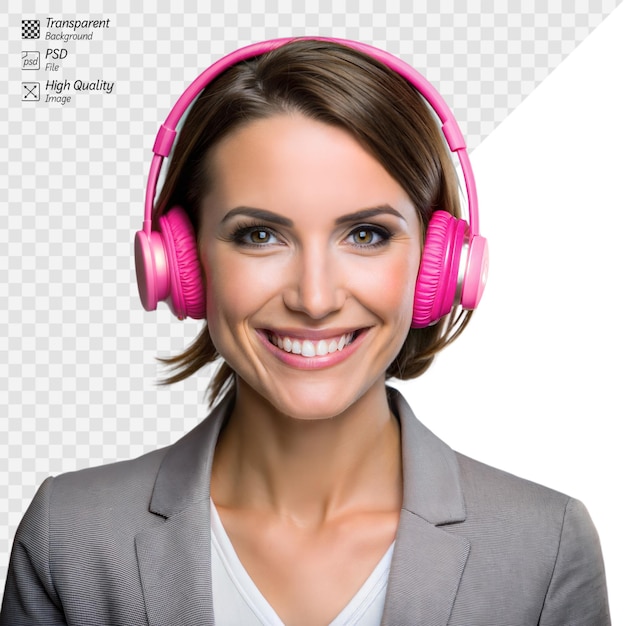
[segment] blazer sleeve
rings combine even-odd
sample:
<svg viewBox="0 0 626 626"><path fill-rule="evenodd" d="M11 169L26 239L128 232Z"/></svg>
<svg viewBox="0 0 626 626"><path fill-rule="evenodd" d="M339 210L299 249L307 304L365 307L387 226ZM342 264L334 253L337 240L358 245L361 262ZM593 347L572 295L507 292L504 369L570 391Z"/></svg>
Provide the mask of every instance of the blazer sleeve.
<svg viewBox="0 0 626 626"><path fill-rule="evenodd" d="M582 503L574 499L570 499L565 510L558 553L549 587L547 592L539 626L610 626L611 622L610 617L603 559L598 536L590 516Z"/></svg>
<svg viewBox="0 0 626 626"><path fill-rule="evenodd" d="M48 478L40 487L23 518L18 528L13 545L3 601L0 610L0 626L34 626L38 625L55 626L66 625L63 609L55 590L50 570L49 555L49 508L50 496L54 482L54 478Z"/></svg>

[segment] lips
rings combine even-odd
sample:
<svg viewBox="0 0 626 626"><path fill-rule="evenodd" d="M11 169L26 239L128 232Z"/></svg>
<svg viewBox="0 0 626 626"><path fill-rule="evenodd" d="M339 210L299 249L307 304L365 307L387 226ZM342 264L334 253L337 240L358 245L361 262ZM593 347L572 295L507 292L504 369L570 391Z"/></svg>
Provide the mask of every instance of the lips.
<svg viewBox="0 0 626 626"><path fill-rule="evenodd" d="M270 342L284 352L299 355L308 358L319 357L343 351L344 348L352 343L359 331L349 332L327 337L320 339L297 337L279 334L272 331L266 331L266 336Z"/></svg>

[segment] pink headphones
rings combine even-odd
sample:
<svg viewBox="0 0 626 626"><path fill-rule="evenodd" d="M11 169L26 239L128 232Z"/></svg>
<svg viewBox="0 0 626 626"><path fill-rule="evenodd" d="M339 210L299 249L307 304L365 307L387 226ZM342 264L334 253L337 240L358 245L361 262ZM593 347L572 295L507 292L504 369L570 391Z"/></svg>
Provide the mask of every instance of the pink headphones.
<svg viewBox="0 0 626 626"><path fill-rule="evenodd" d="M340 39L313 37L320 40L337 42L361 52L384 64L411 83L425 99L440 119L443 133L451 151L457 153L465 181L469 216L469 223L444 211L435 211L428 225L415 291L412 327L421 328L433 324L459 304L465 309L476 309L484 290L488 267L488 251L486 239L478 234L478 212L475 182L465 143L457 122L441 96L423 76L403 61L386 52L363 43ZM159 301L166 301L179 320L189 316L199 320L205 317L205 295L201 269L196 250L196 236L186 213L181 207L175 207L159 218L157 228L152 231L152 217L158 179L163 159L169 155L176 136L176 128L186 110L205 87L226 69L243 60L263 54L294 40L294 38L283 38L250 45L226 55L199 75L179 98L158 132L153 148L154 153L149 172L145 202L143 229L135 236L135 258L137 279L141 301L147 311L155 310Z"/></svg>

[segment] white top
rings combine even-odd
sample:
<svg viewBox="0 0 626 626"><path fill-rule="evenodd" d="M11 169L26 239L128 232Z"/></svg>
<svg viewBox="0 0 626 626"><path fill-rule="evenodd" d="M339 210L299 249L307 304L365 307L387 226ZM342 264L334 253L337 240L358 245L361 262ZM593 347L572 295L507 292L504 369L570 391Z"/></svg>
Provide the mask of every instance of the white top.
<svg viewBox="0 0 626 626"><path fill-rule="evenodd" d="M217 509L211 499L211 556L212 590L215 620L216 626L285 626L270 604L260 592L240 561L221 522ZM387 551L363 585L348 604L328 626L380 626L384 606L389 570L395 541Z"/></svg>

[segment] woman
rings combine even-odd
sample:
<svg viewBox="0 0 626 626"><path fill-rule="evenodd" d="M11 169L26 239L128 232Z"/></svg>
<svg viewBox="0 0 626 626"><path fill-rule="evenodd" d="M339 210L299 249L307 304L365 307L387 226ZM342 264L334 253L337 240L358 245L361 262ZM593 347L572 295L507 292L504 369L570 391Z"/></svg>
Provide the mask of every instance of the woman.
<svg viewBox="0 0 626 626"><path fill-rule="evenodd" d="M138 279L146 309L167 298L178 316L207 317L206 328L184 354L169 360L172 381L180 380L220 357L223 361L211 384L212 414L175 445L131 461L47 479L17 532L2 612L1 624L341 624L434 625L610 624L602 560L596 533L583 505L563 495L503 473L455 453L418 422L398 392L386 387L388 377L412 378L427 370L435 354L465 328L470 313L452 306L475 307L484 283L485 243L477 234L473 182L461 138L427 85L361 45L322 40L269 43L219 67L187 115L152 216L152 200L162 156L168 154L175 135L167 121L157 138L147 197L148 217L137 239ZM460 219L456 177L443 136L416 86L441 115L447 144L460 155L470 198L471 229ZM189 97L170 115L180 117Z"/></svg>

